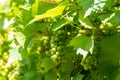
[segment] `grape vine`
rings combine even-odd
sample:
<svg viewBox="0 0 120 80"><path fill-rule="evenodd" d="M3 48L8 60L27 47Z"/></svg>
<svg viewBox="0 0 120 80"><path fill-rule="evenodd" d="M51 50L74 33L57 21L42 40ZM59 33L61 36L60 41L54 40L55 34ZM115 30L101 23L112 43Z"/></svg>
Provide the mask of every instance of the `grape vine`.
<svg viewBox="0 0 120 80"><path fill-rule="evenodd" d="M119 48L120 44L120 8L119 3L120 5L120 0L62 0L7 0L3 0L6 2L0 2L0 80L120 80L120 74L119 70L120 66L120 52Z"/></svg>

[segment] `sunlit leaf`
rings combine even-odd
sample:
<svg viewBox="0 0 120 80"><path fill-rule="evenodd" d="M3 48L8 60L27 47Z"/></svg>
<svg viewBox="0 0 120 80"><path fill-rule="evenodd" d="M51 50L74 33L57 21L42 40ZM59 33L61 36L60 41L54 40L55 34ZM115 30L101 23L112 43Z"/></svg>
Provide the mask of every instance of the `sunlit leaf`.
<svg viewBox="0 0 120 80"><path fill-rule="evenodd" d="M56 7L48 10L48 11L43 14L35 16L33 20L29 22L32 23L41 19L48 17L55 17L59 15L62 15L64 8L65 10L65 5L60 5Z"/></svg>
<svg viewBox="0 0 120 80"><path fill-rule="evenodd" d="M14 62L22 59L22 57L20 53L19 52L19 46L17 46L9 50L10 54L9 56L8 63L6 64L10 64Z"/></svg>
<svg viewBox="0 0 120 80"><path fill-rule="evenodd" d="M94 27L87 17L85 19L84 16L83 12L80 12L79 19L79 21L81 24L82 25L86 28L94 28Z"/></svg>
<svg viewBox="0 0 120 80"><path fill-rule="evenodd" d="M38 11L39 0L35 0L35 2L32 6L32 16L36 15Z"/></svg>
<svg viewBox="0 0 120 80"><path fill-rule="evenodd" d="M25 35L21 32L16 32L15 35L15 37L18 42L21 46L24 46L25 40Z"/></svg>

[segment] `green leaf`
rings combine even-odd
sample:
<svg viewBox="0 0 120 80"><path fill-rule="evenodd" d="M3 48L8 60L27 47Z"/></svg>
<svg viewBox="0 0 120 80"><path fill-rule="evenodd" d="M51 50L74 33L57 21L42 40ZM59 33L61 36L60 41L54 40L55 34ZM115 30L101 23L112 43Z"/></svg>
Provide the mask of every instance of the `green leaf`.
<svg viewBox="0 0 120 80"><path fill-rule="evenodd" d="M98 44L101 48L97 55L98 61L99 59L98 68L99 72L102 77L104 76L108 77L109 80L114 80L118 74L119 72L119 68L120 54L120 46L119 48L120 44L120 36L116 35L113 36L105 38L103 38L101 42L99 43L101 44Z"/></svg>
<svg viewBox="0 0 120 80"><path fill-rule="evenodd" d="M55 31L56 31L64 26L68 23L65 19L61 18L63 19L61 19L54 23L53 24L52 30Z"/></svg>
<svg viewBox="0 0 120 80"><path fill-rule="evenodd" d="M24 46L25 40L26 39L24 34L21 32L16 32L15 35L15 37L18 43L22 46Z"/></svg>
<svg viewBox="0 0 120 80"><path fill-rule="evenodd" d="M77 74L73 80L83 80L84 75L80 74Z"/></svg>
<svg viewBox="0 0 120 80"><path fill-rule="evenodd" d="M82 9L85 14L84 13L84 18L88 17L92 12L95 12L100 10L103 9L104 5L105 6L107 0L85 0L87 1L81 0L77 0L77 1L79 5Z"/></svg>
<svg viewBox="0 0 120 80"><path fill-rule="evenodd" d="M63 11L64 10L66 6L64 5L58 5L57 7L50 9L43 14L35 16L30 22L31 23L32 23L41 19L49 17L55 17L59 15L62 15Z"/></svg>
<svg viewBox="0 0 120 80"><path fill-rule="evenodd" d="M82 8L85 13L87 9L91 7L92 7L93 3L94 5L94 0L77 0L77 4L78 3L81 8L82 6Z"/></svg>
<svg viewBox="0 0 120 80"><path fill-rule="evenodd" d="M108 10L112 9L113 1L111 0L106 0L106 3L104 7L105 8L110 9Z"/></svg>
<svg viewBox="0 0 120 80"><path fill-rule="evenodd" d="M45 79L46 80L57 80L57 74L55 70L53 71L51 71L46 74Z"/></svg>
<svg viewBox="0 0 120 80"><path fill-rule="evenodd" d="M47 72L52 68L55 66L55 65L52 59L47 57L45 58L44 58L41 64L41 67L44 68L45 72Z"/></svg>
<svg viewBox="0 0 120 80"><path fill-rule="evenodd" d="M59 4L54 4L47 2L43 1L39 1L38 12L37 14L42 14L49 10L50 9L55 7Z"/></svg>
<svg viewBox="0 0 120 80"><path fill-rule="evenodd" d="M71 62L65 62L61 64L61 68L63 72L68 71L66 72L71 72L73 68L73 63Z"/></svg>
<svg viewBox="0 0 120 80"><path fill-rule="evenodd" d="M36 3L32 4L32 16L36 15L38 11L39 0L35 0L35 2Z"/></svg>
<svg viewBox="0 0 120 80"><path fill-rule="evenodd" d="M16 5L24 4L25 2L25 0L11 0L11 3L14 3L12 2L16 3Z"/></svg>
<svg viewBox="0 0 120 80"><path fill-rule="evenodd" d="M74 46L75 49L77 49L77 53L79 53L83 55L83 58L85 58L90 50L91 54L93 50L94 43L93 39L90 37L82 36L78 36L76 37L71 40L69 45L72 46Z"/></svg>
<svg viewBox="0 0 120 80"><path fill-rule="evenodd" d="M3 16L2 18L0 14L0 32L3 28L4 24L4 19Z"/></svg>
<svg viewBox="0 0 120 80"><path fill-rule="evenodd" d="M120 80L120 74L119 74L116 79L116 80Z"/></svg>
<svg viewBox="0 0 120 80"><path fill-rule="evenodd" d="M91 28L89 29L93 28L94 28L94 27L90 21L87 17L85 18L84 19L84 15L82 11L80 11L79 20L79 21L81 24L82 25L86 28Z"/></svg>
<svg viewBox="0 0 120 80"><path fill-rule="evenodd" d="M93 8L91 7L85 12L84 17L85 18L91 14L93 10Z"/></svg>
<svg viewBox="0 0 120 80"><path fill-rule="evenodd" d="M115 14L110 20L111 23L115 26L116 26L120 25L120 17L119 19L120 15L120 11L116 11L118 12L115 12Z"/></svg>
<svg viewBox="0 0 120 80"><path fill-rule="evenodd" d="M89 51L92 46L94 43L93 44L93 39L90 37L82 36L78 36L76 37L75 37L71 40L69 45L72 46L74 46L75 49L80 48L82 48L84 50Z"/></svg>

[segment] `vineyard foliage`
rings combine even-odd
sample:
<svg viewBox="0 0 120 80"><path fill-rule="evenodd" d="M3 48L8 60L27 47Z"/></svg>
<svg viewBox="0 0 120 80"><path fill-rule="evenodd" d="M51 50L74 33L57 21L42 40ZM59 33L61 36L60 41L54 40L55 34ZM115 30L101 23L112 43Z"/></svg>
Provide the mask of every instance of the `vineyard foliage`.
<svg viewBox="0 0 120 80"><path fill-rule="evenodd" d="M0 0L0 80L120 80L120 0Z"/></svg>

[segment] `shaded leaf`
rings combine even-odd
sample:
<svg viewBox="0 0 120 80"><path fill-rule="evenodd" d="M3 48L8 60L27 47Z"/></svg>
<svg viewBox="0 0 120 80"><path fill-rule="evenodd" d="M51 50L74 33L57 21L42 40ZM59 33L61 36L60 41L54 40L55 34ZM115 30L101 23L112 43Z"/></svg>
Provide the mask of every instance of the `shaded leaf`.
<svg viewBox="0 0 120 80"><path fill-rule="evenodd" d="M52 59L47 57L45 58L44 58L41 64L41 67L45 69L45 72L47 72L52 68L55 66L55 65Z"/></svg>
<svg viewBox="0 0 120 80"><path fill-rule="evenodd" d="M45 79L46 80L57 80L57 74L55 70L53 71L51 71L46 74Z"/></svg>
<svg viewBox="0 0 120 80"><path fill-rule="evenodd" d="M99 59L98 69L101 76L101 77L105 76L110 80L114 80L118 74L119 72L119 68L120 54L120 46L119 48L120 44L120 36L116 35L109 37L102 39L102 40L99 45L100 45L101 48L97 55L98 61Z"/></svg>
<svg viewBox="0 0 120 80"><path fill-rule="evenodd" d="M93 50L94 43L93 39L90 37L82 36L78 36L76 37L71 40L69 45L72 46L74 46L75 49L77 49L77 53L78 53L82 54L84 58L85 58L90 50L91 54Z"/></svg>
<svg viewBox="0 0 120 80"><path fill-rule="evenodd" d="M120 11L116 11L118 12L115 12L115 14L110 20L111 23L115 26L116 26L120 25L120 17L119 19L120 15Z"/></svg>
<svg viewBox="0 0 120 80"><path fill-rule="evenodd" d="M53 24L52 30L55 31L61 28L67 24L68 23L65 19L61 19L56 22L54 23Z"/></svg>
<svg viewBox="0 0 120 80"><path fill-rule="evenodd" d="M83 80L84 75L80 74L77 74L73 80Z"/></svg>

